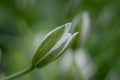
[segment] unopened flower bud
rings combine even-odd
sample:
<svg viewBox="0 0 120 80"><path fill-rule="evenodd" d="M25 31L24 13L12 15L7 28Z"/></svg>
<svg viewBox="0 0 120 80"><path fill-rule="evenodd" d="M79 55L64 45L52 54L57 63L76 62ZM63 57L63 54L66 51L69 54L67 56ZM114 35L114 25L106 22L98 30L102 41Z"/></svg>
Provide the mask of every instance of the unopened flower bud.
<svg viewBox="0 0 120 80"><path fill-rule="evenodd" d="M34 67L41 68L52 62L59 57L68 46L69 44L72 40L78 33L79 32L77 32L73 34L69 33L71 27L71 23L66 23L68 24L63 25L59 27L58 27L47 34L43 40L37 51L32 60L32 64Z"/></svg>

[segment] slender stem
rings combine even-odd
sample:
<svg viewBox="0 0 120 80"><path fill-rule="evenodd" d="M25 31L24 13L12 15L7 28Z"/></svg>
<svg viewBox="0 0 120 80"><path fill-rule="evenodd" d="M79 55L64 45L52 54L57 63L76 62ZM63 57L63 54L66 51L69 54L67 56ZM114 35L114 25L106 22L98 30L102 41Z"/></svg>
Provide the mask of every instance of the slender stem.
<svg viewBox="0 0 120 80"><path fill-rule="evenodd" d="M32 66L24 70L11 75L3 79L6 80L13 80L13 79L21 76L33 70L34 69L36 68Z"/></svg>

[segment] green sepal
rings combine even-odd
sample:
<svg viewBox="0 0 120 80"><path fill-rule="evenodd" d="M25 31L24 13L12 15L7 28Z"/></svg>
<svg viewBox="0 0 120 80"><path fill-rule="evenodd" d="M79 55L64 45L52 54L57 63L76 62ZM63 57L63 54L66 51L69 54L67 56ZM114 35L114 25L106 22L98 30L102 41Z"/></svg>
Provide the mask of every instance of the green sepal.
<svg viewBox="0 0 120 80"><path fill-rule="evenodd" d="M64 33L65 31L65 26L60 26L62 27L59 27L48 33L48 34L43 40L37 51L34 56L32 60L32 65L34 66L39 65L37 64L40 59L44 56L47 54L45 53L48 53L51 48L55 45Z"/></svg>

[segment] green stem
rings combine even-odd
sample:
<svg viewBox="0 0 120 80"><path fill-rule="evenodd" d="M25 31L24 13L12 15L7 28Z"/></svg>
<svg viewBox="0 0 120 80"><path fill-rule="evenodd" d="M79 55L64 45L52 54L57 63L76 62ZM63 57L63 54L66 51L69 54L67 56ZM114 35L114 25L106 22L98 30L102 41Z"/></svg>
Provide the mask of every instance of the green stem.
<svg viewBox="0 0 120 80"><path fill-rule="evenodd" d="M36 68L32 66L24 70L11 75L3 79L6 80L13 80L13 79L21 76L33 70L34 69Z"/></svg>

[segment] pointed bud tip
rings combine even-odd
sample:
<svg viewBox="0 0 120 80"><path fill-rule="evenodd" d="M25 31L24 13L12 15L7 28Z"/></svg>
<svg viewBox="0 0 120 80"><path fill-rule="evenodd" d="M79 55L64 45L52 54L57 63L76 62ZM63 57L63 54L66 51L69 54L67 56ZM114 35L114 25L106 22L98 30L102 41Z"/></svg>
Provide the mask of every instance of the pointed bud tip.
<svg viewBox="0 0 120 80"><path fill-rule="evenodd" d="M65 26L67 27L69 27L73 24L71 23L66 23Z"/></svg>
<svg viewBox="0 0 120 80"><path fill-rule="evenodd" d="M72 35L76 35L80 33L79 32L76 32Z"/></svg>
<svg viewBox="0 0 120 80"><path fill-rule="evenodd" d="M66 32L69 32L71 27L72 23L67 23L64 25L66 28Z"/></svg>

